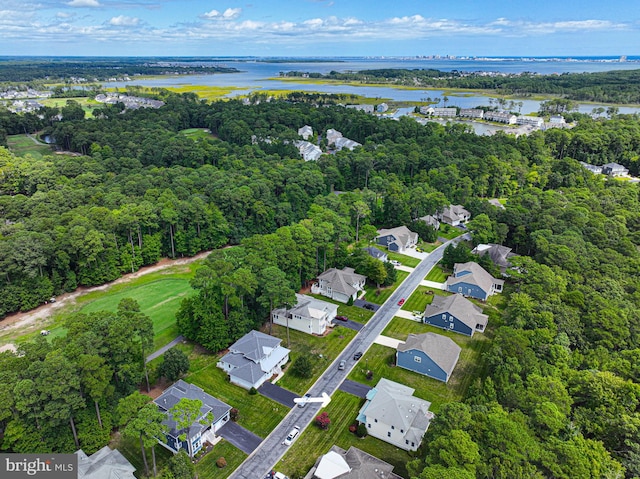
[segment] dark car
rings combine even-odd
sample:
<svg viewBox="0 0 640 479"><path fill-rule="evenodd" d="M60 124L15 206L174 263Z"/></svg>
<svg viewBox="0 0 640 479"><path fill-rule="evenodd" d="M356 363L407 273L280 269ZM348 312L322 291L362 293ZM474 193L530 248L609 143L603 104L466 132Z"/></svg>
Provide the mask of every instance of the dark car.
<svg viewBox="0 0 640 479"><path fill-rule="evenodd" d="M348 321L348 318L345 316L336 316L335 319L340 321L344 321L344 322Z"/></svg>
<svg viewBox="0 0 640 479"><path fill-rule="evenodd" d="M359 351L360 352L356 352L353 357L354 360L358 360L362 357L363 353Z"/></svg>
<svg viewBox="0 0 640 479"><path fill-rule="evenodd" d="M375 310L375 307L373 305L369 304L366 304L362 306L364 307L362 308L373 311Z"/></svg>

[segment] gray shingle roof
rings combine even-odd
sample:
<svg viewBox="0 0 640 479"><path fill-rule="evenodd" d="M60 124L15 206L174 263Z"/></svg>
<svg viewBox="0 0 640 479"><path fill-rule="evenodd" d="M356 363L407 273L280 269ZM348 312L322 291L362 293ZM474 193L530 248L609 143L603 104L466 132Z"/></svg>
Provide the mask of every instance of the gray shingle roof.
<svg viewBox="0 0 640 479"><path fill-rule="evenodd" d="M365 276L355 273L353 268L346 267L341 270L334 268L329 269L318 276L318 280L323 280L329 284L333 291L351 296L358 290L351 285L366 280Z"/></svg>
<svg viewBox="0 0 640 479"><path fill-rule="evenodd" d="M379 259L388 257L387 256L387 254L377 248L373 247L368 247L364 248L367 253L374 258Z"/></svg>
<svg viewBox="0 0 640 479"><path fill-rule="evenodd" d="M324 457L332 453L333 457L327 459L340 458L345 462L351 470L349 472L335 476L332 478L341 479L402 479L392 472L394 466L355 447L351 446L348 451L334 445L327 454L320 459L317 464L318 466ZM319 477L314 474L314 478Z"/></svg>
<svg viewBox="0 0 640 479"><path fill-rule="evenodd" d="M183 398L193 399L197 399L202 402L201 413L201 418L205 416L209 413L213 414L215 420L219 419L225 415L232 407L204 392L200 387L187 383L183 380L179 380L173 385L162 393L154 402L159 408L163 412L167 413L167 419L162 422L169 427L169 434L174 437L178 437L185 430L177 430L176 422L171 416L168 411ZM190 436L207 427L202 425L197 421L190 426Z"/></svg>
<svg viewBox="0 0 640 479"><path fill-rule="evenodd" d="M134 475L135 469L123 455L116 449L111 449L107 446L104 447L90 456L88 456L81 449L76 452L78 459L78 479L136 479Z"/></svg>
<svg viewBox="0 0 640 479"><path fill-rule="evenodd" d="M410 334L405 342L398 345L397 350L402 352L415 349L423 352L437 364L450 377L458 361L461 349L453 340L445 336L429 332L422 334Z"/></svg>
<svg viewBox="0 0 640 479"><path fill-rule="evenodd" d="M511 248L502 245L494 244L480 244L471 252L480 256L489 255L493 263L500 267L505 269L512 265L508 259L516 255L511 252Z"/></svg>
<svg viewBox="0 0 640 479"><path fill-rule="evenodd" d="M281 340L258 331L253 330L244 336L229 347L229 350L234 353L242 354L245 358L249 359L257 363L266 356L281 343Z"/></svg>
<svg viewBox="0 0 640 479"><path fill-rule="evenodd" d="M418 239L418 234L410 230L405 226L400 226L395 228L389 229L381 229L377 231L378 237L385 236L392 236L396 238L396 242L403 248L404 248L408 245L417 243Z"/></svg>
<svg viewBox="0 0 640 479"><path fill-rule="evenodd" d="M495 279L485 270L478 264L474 262L468 262L466 263L456 263L454 266L453 275L448 277L446 284L452 286L461 282L465 282L479 286L485 292L490 293L494 284L503 284L504 280ZM461 274L465 272L471 273L461 275Z"/></svg>
<svg viewBox="0 0 640 479"><path fill-rule="evenodd" d="M455 317L468 326L473 330L475 329L477 324L481 324L484 328L488 321L488 316L484 314L481 308L473 303L463 296L458 294L447 296L434 296L432 303L426 307L424 317L430 317L447 313Z"/></svg>

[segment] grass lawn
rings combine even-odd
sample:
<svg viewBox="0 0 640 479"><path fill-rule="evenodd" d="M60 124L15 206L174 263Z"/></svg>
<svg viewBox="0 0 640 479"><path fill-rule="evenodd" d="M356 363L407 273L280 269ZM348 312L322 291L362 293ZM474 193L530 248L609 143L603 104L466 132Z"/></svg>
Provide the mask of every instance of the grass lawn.
<svg viewBox="0 0 640 479"><path fill-rule="evenodd" d="M312 335L290 329L290 346L287 346L286 337L286 327L273 324L272 335L283 339L282 345L291 349L290 362L284 375L277 383L280 386L297 393L301 396L305 393L330 364L337 357L357 333L352 330L341 326L337 320L337 326L326 335L322 337ZM307 379L300 378L291 373L290 369L293 361L304 352L312 355L313 371L312 377Z"/></svg>
<svg viewBox="0 0 640 479"><path fill-rule="evenodd" d="M441 227L438 232L438 237L443 237L450 240L464 234L464 231L446 224L441 224Z"/></svg>
<svg viewBox="0 0 640 479"><path fill-rule="evenodd" d="M67 106L67 100L72 100L78 103L82 107L85 112L85 118L93 118L93 108L100 108L104 106L102 103L95 101L95 99L87 97L76 97L74 98L51 98L39 100L44 106L51 107L56 107L61 108Z"/></svg>
<svg viewBox="0 0 640 479"><path fill-rule="evenodd" d="M102 310L116 311L118 303L125 298L132 298L138 301L142 312L147 315L153 320L154 330L154 347L157 348L171 341L179 334L175 319L175 315L183 298L194 293L187 278L162 278L149 283L120 290L86 304L81 310L82 313L89 313Z"/></svg>
<svg viewBox="0 0 640 479"><path fill-rule="evenodd" d="M376 286L372 286L368 284L365 286L366 294L364 299L372 303L379 304L383 304L401 283L405 280L409 273L402 271L396 270L397 276L396 282L392 285L388 287L384 287L379 290Z"/></svg>
<svg viewBox="0 0 640 479"><path fill-rule="evenodd" d="M236 91L249 89L246 87L224 86L189 85L182 85L175 87L165 87L167 90L178 93L195 93L200 98L208 100L218 100ZM148 87L147 90L151 90Z"/></svg>
<svg viewBox="0 0 640 479"><path fill-rule="evenodd" d="M179 132L195 141L202 138L205 139L209 139L214 138L209 131L201 128L192 128L183 130Z"/></svg>
<svg viewBox="0 0 640 479"><path fill-rule="evenodd" d="M440 295L444 296L449 294L446 292L425 286L419 286L410 297L406 300L401 309L408 311L419 311L424 312L427 305L432 303L434 295ZM429 290L434 294L428 294Z"/></svg>
<svg viewBox="0 0 640 479"><path fill-rule="evenodd" d="M226 478L246 459L247 455L226 441L222 440L196 464L196 470L200 478L213 479L222 479ZM221 469L215 464L219 457L224 457L227 463L226 467Z"/></svg>
<svg viewBox="0 0 640 479"><path fill-rule="evenodd" d="M37 159L41 159L44 156L53 154L51 147L47 145L36 143L26 135L11 135L7 137L7 144L10 150L17 156L24 156L28 154Z"/></svg>
<svg viewBox="0 0 640 479"><path fill-rule="evenodd" d="M211 395L239 410L239 418L238 423L261 437L266 437L288 413L289 409L259 394L251 395L244 389L229 382L227 374L215 366L222 354L216 355L198 352L194 352L190 357L191 364L189 374L184 378L187 382L195 384Z"/></svg>
<svg viewBox="0 0 640 479"><path fill-rule="evenodd" d="M405 255L398 253L387 251L388 259L400 262L404 266L415 268L421 261L420 259Z"/></svg>
<svg viewBox="0 0 640 479"><path fill-rule="evenodd" d="M437 263L430 271L425 278L425 280L432 281L440 283L444 283L448 275L449 274L445 273L441 265Z"/></svg>
<svg viewBox="0 0 640 479"><path fill-rule="evenodd" d="M356 306L349 306L343 303L333 300L330 298L317 294L305 293L312 297L338 305L338 310L337 315L342 315L347 317L351 320L365 325L373 315L373 312ZM337 324L339 324L338 320Z"/></svg>
<svg viewBox="0 0 640 479"><path fill-rule="evenodd" d="M491 343L490 339L493 335L493 328L490 323L485 333L477 333L471 338L463 335L399 317L395 317L382 333L387 336L402 340L406 339L409 333L420 334L428 332L432 332L446 336L455 341L462 349L459 360L451 377L447 384L407 370L393 366L395 359L395 350L384 346L374 344L360 361L363 368L352 371L349 378L365 384L377 383L377 378L384 377L400 383L405 384L416 389L415 395L432 403L431 410L437 413L442 405L449 402L462 400L465 396L467 389L476 379L484 373L484 366L483 355L488 349ZM374 372L374 381L367 381L365 375L367 367Z"/></svg>
<svg viewBox="0 0 640 479"><path fill-rule="evenodd" d="M289 477L304 477L319 456L327 453L334 444L346 450L352 445L395 466L393 472L407 478L406 463L412 459L409 453L375 438L368 436L362 440L354 434L349 432L348 426L353 423L364 400L357 397L341 391L336 391L332 397L332 401L323 411L327 412L331 421L331 425L328 430L321 430L312 423L291 446L281 461L277 464L275 469L284 473Z"/></svg>
<svg viewBox="0 0 640 479"><path fill-rule="evenodd" d="M442 243L439 241L434 242L436 243L431 243L419 242L418 247L424 251L424 252L429 253L433 251L439 247Z"/></svg>

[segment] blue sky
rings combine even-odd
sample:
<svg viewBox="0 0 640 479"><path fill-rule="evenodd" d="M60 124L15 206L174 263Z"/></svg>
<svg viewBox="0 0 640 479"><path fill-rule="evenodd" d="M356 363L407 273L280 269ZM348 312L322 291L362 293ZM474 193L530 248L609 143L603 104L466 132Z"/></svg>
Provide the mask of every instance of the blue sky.
<svg viewBox="0 0 640 479"><path fill-rule="evenodd" d="M219 56L410 56L418 55L497 56L549 56L640 55L640 4L635 0L538 0L525 2L520 0L288 0L243 2L198 0L0 0L0 55Z"/></svg>

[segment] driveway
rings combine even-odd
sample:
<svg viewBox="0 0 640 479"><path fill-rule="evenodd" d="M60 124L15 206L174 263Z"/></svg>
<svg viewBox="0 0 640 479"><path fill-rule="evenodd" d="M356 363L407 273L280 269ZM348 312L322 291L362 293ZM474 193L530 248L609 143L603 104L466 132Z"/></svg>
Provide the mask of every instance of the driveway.
<svg viewBox="0 0 640 479"><path fill-rule="evenodd" d="M277 385L268 382L264 382L263 385L258 388L258 392L262 395L275 401L287 407L292 408L296 405L293 399L301 396L298 395Z"/></svg>
<svg viewBox="0 0 640 479"><path fill-rule="evenodd" d="M250 454L259 446L263 439L255 434L232 421L229 421L217 431L217 435L221 436L230 443L247 454Z"/></svg>
<svg viewBox="0 0 640 479"><path fill-rule="evenodd" d="M420 285L436 289L445 290L446 284L447 283L440 283L428 280L421 280Z"/></svg>
<svg viewBox="0 0 640 479"><path fill-rule="evenodd" d="M170 349L184 340L184 336L180 335L166 345L162 347L156 351L148 355L145 362L148 363L160 356Z"/></svg>
<svg viewBox="0 0 640 479"><path fill-rule="evenodd" d="M369 309L370 311L377 312L380 307L380 305L363 300L359 299L358 299L353 302L354 306L360 307L366 309ZM365 305L370 305L371 307L372 308L366 307L368 308L365 308Z"/></svg>
<svg viewBox="0 0 640 479"><path fill-rule="evenodd" d="M382 335L379 335L374 341L374 343L395 349L397 349L398 345L404 341L402 341L397 339Z"/></svg>
<svg viewBox="0 0 640 479"><path fill-rule="evenodd" d="M360 323L350 320L349 320L345 322L337 322L334 324L341 326L351 329L355 331L360 331L364 325Z"/></svg>
<svg viewBox="0 0 640 479"><path fill-rule="evenodd" d="M372 387L347 379L345 379L340 385L338 389L342 391L346 392L361 398L365 398L367 393L372 389Z"/></svg>

